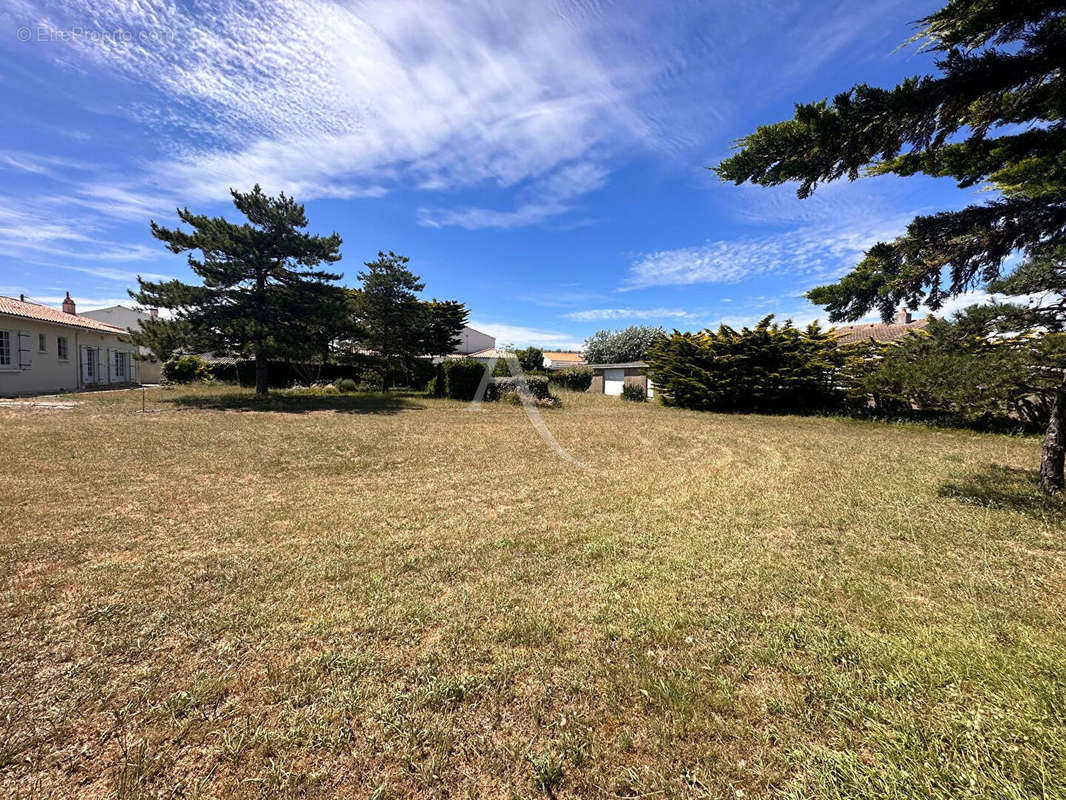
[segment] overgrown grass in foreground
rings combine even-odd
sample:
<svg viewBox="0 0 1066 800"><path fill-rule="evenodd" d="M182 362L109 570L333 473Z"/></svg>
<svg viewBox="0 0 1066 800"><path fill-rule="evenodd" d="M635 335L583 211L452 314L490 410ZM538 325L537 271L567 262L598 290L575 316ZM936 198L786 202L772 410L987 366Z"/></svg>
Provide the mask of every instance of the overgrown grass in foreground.
<svg viewBox="0 0 1066 800"><path fill-rule="evenodd" d="M451 401L379 398L272 399L263 407L245 393L221 388L150 392L147 415L137 393L84 396L73 411L1 408L0 578L6 607L0 621L0 794L7 796L326 796L983 797L1062 797L1066 780L1066 648L1064 644L1064 507L1032 488L1036 440L831 419L710 415L577 394L544 416L559 442L597 472L579 471L547 450L518 407L491 404L476 414Z"/></svg>

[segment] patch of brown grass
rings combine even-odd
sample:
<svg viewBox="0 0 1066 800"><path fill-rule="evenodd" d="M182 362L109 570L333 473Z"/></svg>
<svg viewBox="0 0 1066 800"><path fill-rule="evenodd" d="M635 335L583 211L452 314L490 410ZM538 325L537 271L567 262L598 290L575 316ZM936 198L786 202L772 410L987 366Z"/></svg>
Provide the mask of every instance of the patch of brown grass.
<svg viewBox="0 0 1066 800"><path fill-rule="evenodd" d="M587 474L553 455L517 407L493 404L476 413L448 400L280 396L264 404L232 388L151 390L148 414L140 414L140 393L86 396L71 410L1 408L0 576L5 606L0 629L0 793L15 796L565 796L956 796L959 792L1054 795L1066 781L1061 712L1066 673L1062 635L1063 509L1018 478L1037 458L1034 440L830 419L699 414L587 395L566 395L563 408L541 412L561 445L597 471Z"/></svg>

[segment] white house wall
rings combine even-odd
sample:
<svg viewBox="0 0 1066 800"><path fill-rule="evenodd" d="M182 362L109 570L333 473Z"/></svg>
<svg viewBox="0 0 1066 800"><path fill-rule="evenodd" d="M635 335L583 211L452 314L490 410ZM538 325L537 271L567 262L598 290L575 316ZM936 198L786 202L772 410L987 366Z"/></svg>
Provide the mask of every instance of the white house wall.
<svg viewBox="0 0 1066 800"><path fill-rule="evenodd" d="M78 315L126 329L139 329L142 320L151 318L149 314L122 306L113 307L84 312ZM137 366L139 379L143 383L159 383L161 379L161 363L148 360L148 348L139 348L140 352L144 360L140 361Z"/></svg>
<svg viewBox="0 0 1066 800"><path fill-rule="evenodd" d="M459 335L459 342L456 348L455 352L461 354L468 354L490 349L495 347L495 337L490 336L474 329L465 326Z"/></svg>
<svg viewBox="0 0 1066 800"><path fill-rule="evenodd" d="M109 334L14 317L0 316L0 330L10 332L14 352L11 366L0 365L0 396L47 394L86 388L80 380L82 347L101 348L101 373L94 386L136 382L139 364L133 357L134 345L119 342L117 334ZM114 377L114 354L118 350L130 355L130 376L125 379ZM28 369L19 364L18 342L19 332L28 332L30 347ZM63 362L57 355L57 338L65 335L68 343L68 358ZM38 350L38 335L45 334L45 351Z"/></svg>

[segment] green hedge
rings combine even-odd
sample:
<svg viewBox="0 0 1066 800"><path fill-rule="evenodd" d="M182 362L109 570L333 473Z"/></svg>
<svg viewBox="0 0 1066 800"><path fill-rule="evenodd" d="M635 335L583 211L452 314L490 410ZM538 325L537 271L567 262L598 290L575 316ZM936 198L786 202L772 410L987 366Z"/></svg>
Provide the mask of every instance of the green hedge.
<svg viewBox="0 0 1066 800"><path fill-rule="evenodd" d="M586 391L590 388L594 371L588 367L574 367L549 373L550 382L568 390L581 392Z"/></svg>
<svg viewBox="0 0 1066 800"><path fill-rule="evenodd" d="M443 368L445 383L444 395L452 399L470 401L474 399L477 389L485 372L484 364L474 359L448 359L443 362ZM435 391L439 391L439 387L435 386Z"/></svg>
<svg viewBox="0 0 1066 800"><path fill-rule="evenodd" d="M175 356L165 362L162 368L162 377L166 382L183 384L206 380L212 377L210 366L199 357L194 355Z"/></svg>

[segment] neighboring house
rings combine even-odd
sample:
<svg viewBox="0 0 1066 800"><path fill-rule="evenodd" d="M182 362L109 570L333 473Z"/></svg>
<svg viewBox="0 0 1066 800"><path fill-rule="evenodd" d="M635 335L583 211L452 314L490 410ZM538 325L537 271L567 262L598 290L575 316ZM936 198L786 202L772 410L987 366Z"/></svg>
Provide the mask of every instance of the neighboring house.
<svg viewBox="0 0 1066 800"><path fill-rule="evenodd" d="M498 349L491 347L486 349L469 353L453 353L446 357L448 359L473 359L481 362L487 364L493 359L501 359L505 358L509 355L508 351Z"/></svg>
<svg viewBox="0 0 1066 800"><path fill-rule="evenodd" d="M577 352L544 351L544 367L548 370L558 370L587 365L582 354Z"/></svg>
<svg viewBox="0 0 1066 800"><path fill-rule="evenodd" d="M92 319L126 330L138 330L144 320L158 318L158 310L153 308L148 312L121 305L85 312L79 316ZM148 348L138 348L141 358L138 363L138 376L141 383L159 383L161 379L161 364L157 361L150 361Z"/></svg>
<svg viewBox="0 0 1066 800"><path fill-rule="evenodd" d="M649 399L654 396L655 388L647 376L647 363L643 361L634 361L625 363L607 364L595 364L589 365L593 372L592 382L588 391L594 393L601 393L609 395L621 395L623 386L628 383L643 386Z"/></svg>
<svg viewBox="0 0 1066 800"><path fill-rule="evenodd" d="M137 383L138 362L133 358L135 347L118 339L127 333L124 329L76 314L74 302L67 293L62 311L25 300L0 296L0 396L55 393L109 385Z"/></svg>
<svg viewBox="0 0 1066 800"><path fill-rule="evenodd" d="M896 340L910 333L925 329L928 325L929 317L917 320L913 320L910 312L902 308L896 315L892 323L885 323L879 322L838 327L832 331L837 337L837 341L842 344L848 344L872 340L880 342L888 342Z"/></svg>
<svg viewBox="0 0 1066 800"><path fill-rule="evenodd" d="M495 337L476 330L465 325L458 337L458 343L453 354L464 355L471 355L480 351L488 350L494 348L496 343Z"/></svg>

